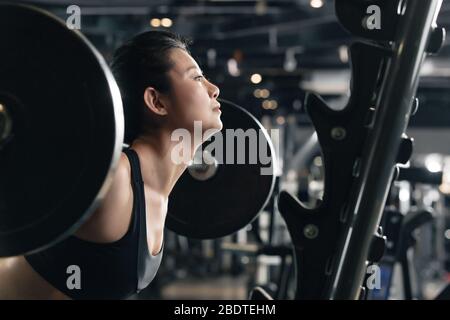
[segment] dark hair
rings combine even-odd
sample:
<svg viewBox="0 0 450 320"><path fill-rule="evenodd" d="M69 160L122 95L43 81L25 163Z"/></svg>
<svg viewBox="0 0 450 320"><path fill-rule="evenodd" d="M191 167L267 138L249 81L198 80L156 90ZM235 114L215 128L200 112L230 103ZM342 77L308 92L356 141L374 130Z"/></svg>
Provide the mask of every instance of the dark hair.
<svg viewBox="0 0 450 320"><path fill-rule="evenodd" d="M188 46L193 42L189 39L167 31L149 31L140 34L134 37L116 50L111 63L111 69L121 92L124 111L125 125L125 137L124 142L130 144L144 129L144 125L147 127L156 127L159 123L148 114L143 97L145 89L150 86L164 94L170 93L171 89L171 84L167 73L173 67L174 62L169 60L169 53L170 49L179 48L189 52Z"/></svg>

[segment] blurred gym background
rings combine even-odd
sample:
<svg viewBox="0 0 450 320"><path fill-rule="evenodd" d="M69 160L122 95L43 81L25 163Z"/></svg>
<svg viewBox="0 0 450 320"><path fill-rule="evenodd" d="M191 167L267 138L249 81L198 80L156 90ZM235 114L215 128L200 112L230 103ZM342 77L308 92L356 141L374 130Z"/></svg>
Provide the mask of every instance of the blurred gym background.
<svg viewBox="0 0 450 320"><path fill-rule="evenodd" d="M208 78L221 88L221 97L242 106L258 118L267 129L280 129L279 174L271 200L253 223L235 234L221 239L198 241L179 236L167 230L165 236L165 250L161 268L151 286L132 299L246 299L253 286L261 285L277 299L293 299L295 287L295 275L289 235L274 200L281 189L288 190L309 206L314 206L321 197L323 189L323 166L314 130L305 112L303 103L306 91L318 93L336 110L344 109L350 93L350 70L348 49L351 42L356 40L338 24L334 11L334 1L318 0L99 0L35 0L26 2L48 10L65 20L68 16L67 7L75 4L81 8L81 31L109 61L115 48L137 33L152 29L168 30L192 38L191 52ZM408 135L415 140L414 154L404 175L394 184L383 221L388 240L387 252L380 264L382 271L382 289L371 292L370 299L433 299L450 280L450 43L448 38L438 56L428 57L422 69L418 95L420 105L408 128ZM439 26L450 27L450 3L444 2L438 21ZM215 206L228 206L225 194L222 202Z"/></svg>

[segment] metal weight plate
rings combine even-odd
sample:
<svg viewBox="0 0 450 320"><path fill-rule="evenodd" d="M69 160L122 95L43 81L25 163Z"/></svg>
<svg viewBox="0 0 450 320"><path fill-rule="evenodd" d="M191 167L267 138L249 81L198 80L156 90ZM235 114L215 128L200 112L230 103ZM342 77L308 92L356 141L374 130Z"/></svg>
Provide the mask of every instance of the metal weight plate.
<svg viewBox="0 0 450 320"><path fill-rule="evenodd" d="M221 103L223 130L201 146L203 150L208 150L207 146L215 141L217 135L223 135L223 159L217 162L218 152L203 153L207 157L211 157L217 161L209 161L207 165L190 165L177 182L169 198L166 226L171 230L177 233L191 238L202 239L210 239L222 237L233 233L244 227L257 217L266 204L273 190L275 179L275 155L272 143L267 133L255 117L242 108L230 102L219 99ZM228 129L241 129L246 133L250 129L258 132L257 141L247 138L244 145L240 145L235 135L227 134ZM270 158L270 162L258 156L256 161L252 160L249 154L250 147L259 154L260 150ZM239 163L237 156L239 147L244 147L246 154L244 163ZM230 150L234 150L234 161L227 161L227 151L231 154ZM234 146L229 150L224 146Z"/></svg>
<svg viewBox="0 0 450 320"><path fill-rule="evenodd" d="M71 234L85 221L105 194L112 180L112 173L119 159L123 138L123 114L119 90L104 60L91 44L79 32L68 29L64 22L42 10L23 5L1 4L0 9L0 102L8 112L12 121L11 133L0 149L0 256L11 256L35 252L45 248Z"/></svg>

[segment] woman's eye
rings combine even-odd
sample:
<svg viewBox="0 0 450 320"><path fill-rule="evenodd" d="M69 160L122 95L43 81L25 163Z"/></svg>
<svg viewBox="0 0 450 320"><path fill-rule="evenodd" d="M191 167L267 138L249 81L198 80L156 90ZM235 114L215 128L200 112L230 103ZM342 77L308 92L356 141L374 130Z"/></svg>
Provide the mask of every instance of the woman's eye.
<svg viewBox="0 0 450 320"><path fill-rule="evenodd" d="M195 79L197 80L198 79L202 79L204 77L202 76L196 76Z"/></svg>

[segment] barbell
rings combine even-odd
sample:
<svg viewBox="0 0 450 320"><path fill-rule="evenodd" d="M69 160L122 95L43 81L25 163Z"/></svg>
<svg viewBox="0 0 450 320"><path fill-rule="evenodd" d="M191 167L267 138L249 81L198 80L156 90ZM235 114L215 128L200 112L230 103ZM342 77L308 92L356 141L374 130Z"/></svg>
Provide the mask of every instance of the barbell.
<svg viewBox="0 0 450 320"><path fill-rule="evenodd" d="M45 11L28 5L0 4L0 257L33 253L49 247L71 235L84 223L100 204L110 186L123 145L124 123L120 91L104 59L91 43L78 31L67 28L64 22ZM263 176L260 169L268 167L266 163L243 164L214 162L213 166L194 164L185 171L170 196L166 227L185 236L203 239L220 237L235 232L253 220L265 205L272 193L275 177L272 162ZM273 163L275 156L270 139L257 119L235 104L222 100L222 133L231 128L263 130L264 134L258 136L258 145L266 145ZM210 144L213 138L204 144Z"/></svg>

